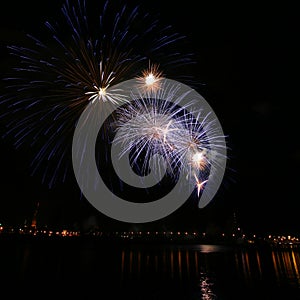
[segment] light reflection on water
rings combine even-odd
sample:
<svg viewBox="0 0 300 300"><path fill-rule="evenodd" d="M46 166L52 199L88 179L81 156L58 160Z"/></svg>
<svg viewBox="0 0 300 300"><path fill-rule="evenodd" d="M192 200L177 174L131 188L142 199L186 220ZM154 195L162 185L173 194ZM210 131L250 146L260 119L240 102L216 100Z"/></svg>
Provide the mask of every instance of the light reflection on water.
<svg viewBox="0 0 300 300"><path fill-rule="evenodd" d="M233 249L229 247L214 245L194 245L192 246L177 246L167 247L163 249L154 249L148 250L143 248L123 249L121 254L122 260L121 264L122 278L127 278L127 281L120 283L126 285L129 277L131 281L135 276L138 278L144 278L146 274L151 274L162 279L171 278L180 284L186 285L190 281L196 280L196 285L198 289L198 299L207 300L222 299L218 296L220 281L227 280L229 285L233 283L239 285L246 290L250 288L256 288L261 283L271 284L269 286L292 286L296 287L300 290L300 278L299 274L300 262L300 257L299 248L270 249L267 251L262 251L258 249Z"/></svg>
<svg viewBox="0 0 300 300"><path fill-rule="evenodd" d="M199 292L197 299L204 300L215 300L217 297L214 291L214 277L204 271L207 258L202 257L203 254L222 252L229 249L228 248L212 245L196 245L191 247L181 246L159 249L131 248L123 248L121 252L121 264L120 268L121 272L121 286L126 286L129 281L139 280L149 278L146 276L157 276L164 280L170 278L179 284L185 285L191 278L195 282Z"/></svg>
<svg viewBox="0 0 300 300"><path fill-rule="evenodd" d="M278 284L281 284L282 278L286 278L286 280L289 280L292 284L300 286L300 274L299 276L300 259L299 252L297 252L293 249L290 249L290 251L282 251L272 252L272 260Z"/></svg>
<svg viewBox="0 0 300 300"><path fill-rule="evenodd" d="M201 273L200 279L199 282L200 282L199 284L201 291L201 300L213 300L217 299L217 296L214 294L213 289L214 283L205 273Z"/></svg>
<svg viewBox="0 0 300 300"><path fill-rule="evenodd" d="M90 282L95 282L95 286L128 296L132 299L191 299L196 300L269 299L300 299L300 247L293 247L273 249L269 248L236 248L214 245L131 245L57 244L26 243L22 245L12 246L4 243L0 249L0 263L1 273L12 280L29 278L33 281L43 278L54 279L58 282L81 282L85 280L89 282L88 287L93 286ZM136 295L132 295L134 290Z"/></svg>

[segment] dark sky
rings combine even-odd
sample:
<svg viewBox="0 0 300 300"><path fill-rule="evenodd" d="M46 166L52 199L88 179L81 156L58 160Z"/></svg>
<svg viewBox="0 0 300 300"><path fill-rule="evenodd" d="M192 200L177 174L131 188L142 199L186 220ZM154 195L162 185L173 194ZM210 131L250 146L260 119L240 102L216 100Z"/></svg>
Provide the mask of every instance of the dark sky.
<svg viewBox="0 0 300 300"><path fill-rule="evenodd" d="M161 1L150 1L141 1L143 9L158 13L163 22L174 25L177 32L187 36L191 51L195 54L197 63L192 72L198 82L202 83L198 91L211 105L218 117L228 138L229 155L228 168L222 185L217 195L210 205L202 210L197 209L195 200L189 201L180 209L170 216L154 223L142 225L132 225L114 221L97 212L86 200L79 197L79 190L71 177L66 184L61 183L51 190L41 183L39 176L30 176L29 167L31 156L29 149L14 150L11 140L0 140L1 157L0 208L0 222L15 224L23 223L26 218L30 219L36 202L40 201L40 223L72 225L97 221L103 228L201 228L221 228L227 225L235 210L239 221L245 230L256 232L299 232L299 198L298 187L300 159L298 115L299 99L296 88L299 84L299 19L295 7L275 5L263 7L255 4L244 5L240 7L224 5L220 6L210 1L197 2L188 0L179 5L172 1L165 1L168 7L160 6ZM21 1L11 0L0 8L0 20L1 69L8 70L8 60L5 45L20 41L24 32L39 33L40 27L45 19L54 17L59 9L61 1ZM1 121L1 133L5 131L5 123Z"/></svg>

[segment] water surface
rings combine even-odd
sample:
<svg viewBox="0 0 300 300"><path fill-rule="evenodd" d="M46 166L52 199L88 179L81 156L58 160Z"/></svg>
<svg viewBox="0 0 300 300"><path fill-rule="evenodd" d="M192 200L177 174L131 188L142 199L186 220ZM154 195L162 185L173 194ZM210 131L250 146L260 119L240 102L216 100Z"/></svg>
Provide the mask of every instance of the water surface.
<svg viewBox="0 0 300 300"><path fill-rule="evenodd" d="M261 248L234 248L225 246L213 245L137 245L105 244L92 241L78 242L65 240L57 241L1 241L0 254L1 279L2 287L13 284L17 287L21 284L26 285L26 291L32 293L39 286L43 286L44 293L66 293L70 296L82 292L88 297L100 299L197 299L201 300L228 299L300 299L300 249L294 246L274 249L265 247Z"/></svg>

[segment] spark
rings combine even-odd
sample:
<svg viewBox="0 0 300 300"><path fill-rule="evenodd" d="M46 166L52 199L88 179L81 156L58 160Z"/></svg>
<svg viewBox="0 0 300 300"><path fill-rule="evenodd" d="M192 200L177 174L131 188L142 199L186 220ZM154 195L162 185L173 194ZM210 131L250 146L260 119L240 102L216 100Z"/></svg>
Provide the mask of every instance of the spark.
<svg viewBox="0 0 300 300"><path fill-rule="evenodd" d="M203 170L206 166L206 161L205 157L203 153L203 151L199 152L195 152L197 153L193 154L192 158L192 162L194 166L200 170Z"/></svg>
<svg viewBox="0 0 300 300"><path fill-rule="evenodd" d="M148 69L142 71L142 75L137 77L137 78L140 83L140 88L145 90L147 92L151 91L154 92L160 88L160 80L164 78L163 75L162 71L159 70L159 65L157 64L150 64L149 62L149 66Z"/></svg>
<svg viewBox="0 0 300 300"><path fill-rule="evenodd" d="M156 82L157 82L158 79L151 73L149 73L145 78L145 83L147 86L151 86Z"/></svg>
<svg viewBox="0 0 300 300"><path fill-rule="evenodd" d="M200 194L200 193L203 188L204 184L209 180L205 180L201 182L196 175L194 175L196 182L197 193L198 199Z"/></svg>
<svg viewBox="0 0 300 300"><path fill-rule="evenodd" d="M88 100L93 102L97 100L99 101L102 100L103 102L107 101L106 94L106 87L102 88L95 86L94 87L96 91L92 92L87 92L84 94L89 95L93 95L89 97Z"/></svg>

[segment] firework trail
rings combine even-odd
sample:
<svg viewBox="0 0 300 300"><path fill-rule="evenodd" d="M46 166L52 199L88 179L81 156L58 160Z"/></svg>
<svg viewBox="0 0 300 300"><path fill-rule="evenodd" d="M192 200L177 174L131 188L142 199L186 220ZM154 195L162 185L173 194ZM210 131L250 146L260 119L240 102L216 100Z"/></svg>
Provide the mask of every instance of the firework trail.
<svg viewBox="0 0 300 300"><path fill-rule="evenodd" d="M161 67L167 72L194 62L189 53L172 49L179 49L183 36L178 34L169 26L162 26L157 19L147 13L143 13L139 7L132 8L114 3L106 2L100 10L94 6L88 7L86 1L80 1L73 3L66 1L61 10L61 16L51 22L45 22L45 35L43 39L28 35L29 40L32 46L28 47L18 46L9 46L10 51L16 58L17 67L13 71L11 75L6 78L8 92L1 100L1 104L5 105L7 124L6 136L13 136L15 147L18 148L24 144L29 144L36 153L32 162L33 173L39 171L43 172L43 179L51 188L58 180L64 180L71 163L71 141L78 118L89 102L99 102L96 113L101 114L101 110L106 110L108 106L124 101L121 96L112 98L106 90L120 82L137 76L149 61L159 62ZM157 67L151 67L153 72L157 71ZM150 75L149 82L153 81Z"/></svg>

